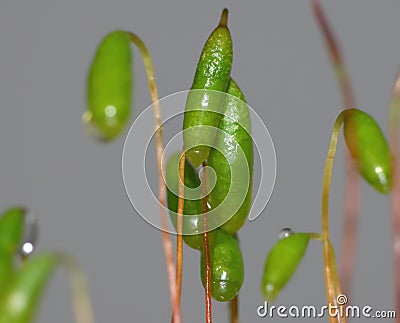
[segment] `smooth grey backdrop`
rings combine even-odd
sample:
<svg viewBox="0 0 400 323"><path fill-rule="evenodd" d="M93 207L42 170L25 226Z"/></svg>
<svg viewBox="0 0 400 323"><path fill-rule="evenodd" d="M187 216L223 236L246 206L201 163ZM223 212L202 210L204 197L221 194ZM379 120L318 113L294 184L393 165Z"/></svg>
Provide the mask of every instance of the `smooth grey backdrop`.
<svg viewBox="0 0 400 323"><path fill-rule="evenodd" d="M85 106L85 77L95 48L103 35L116 28L130 29L142 37L152 54L161 97L190 87L194 71L203 43L217 23L222 7L230 8L230 26L234 42L234 65L232 74L240 84L250 105L259 113L268 126L276 147L278 170L275 190L265 212L254 223L248 224L239 232L246 266L246 276L240 299L241 321L254 322L266 320L257 317L255 308L262 303L259 285L264 259L282 227L289 226L298 231L320 231L320 196L323 168L333 122L341 107L341 101L325 48L310 9L309 1L200 1L54 0L20 1L2 0L0 7L0 93L1 102L0 137L1 164L0 171L0 205L2 209L14 204L26 205L39 216L41 229L40 250L66 250L80 261L88 276L97 322L166 322L170 317L168 293L160 233L142 220L134 211L124 191L121 173L121 156L124 137L109 145L99 145L86 135L80 122ZM398 39L400 3L395 1L358 1L323 2L342 45L356 92L359 107L372 114L386 130L392 85L400 60L400 43ZM378 309L393 309L392 253L389 198L378 194L362 183L362 209L352 302L361 305L369 304ZM325 299L320 245L313 241L296 275L277 300L277 304L323 304ZM185 248L184 260L183 315L186 322L204 322L203 292L200 284L197 252ZM63 273L57 273L46 295L39 314L38 322L69 322L73 320L68 284ZM339 249L343 203L344 163L344 147L341 139L332 183L331 220L333 243ZM135 116L150 104L143 64L135 49ZM226 305L214 302L215 322L227 322Z"/></svg>

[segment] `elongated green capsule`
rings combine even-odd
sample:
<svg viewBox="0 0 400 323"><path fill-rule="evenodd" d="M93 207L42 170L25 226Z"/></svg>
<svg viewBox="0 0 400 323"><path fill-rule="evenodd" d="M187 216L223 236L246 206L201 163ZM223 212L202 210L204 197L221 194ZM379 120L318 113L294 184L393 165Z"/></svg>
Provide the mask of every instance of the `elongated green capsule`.
<svg viewBox="0 0 400 323"><path fill-rule="evenodd" d="M379 192L386 194L390 192L392 188L392 159L390 150L387 142L379 126L373 118L368 114L360 110L352 108L344 111L344 137L348 148L358 167L360 173L367 182Z"/></svg>
<svg viewBox="0 0 400 323"><path fill-rule="evenodd" d="M214 209L221 204L221 209L217 214L227 215L231 212L232 217L222 225L222 229L231 234L234 234L243 225L251 207L251 203L253 163L253 150L251 134L251 122L248 108L243 94L235 81L232 78L229 83L227 93L232 96L227 96L225 103L224 115L221 120L215 143L213 148L211 148L207 164L215 171L217 178L215 187L209 195L209 203L212 209Z"/></svg>
<svg viewBox="0 0 400 323"><path fill-rule="evenodd" d="M284 288L295 272L304 255L308 245L309 239L309 235L305 233L293 233L277 242L268 253L265 263L264 268L261 285L261 292L267 301L273 301L282 288Z"/></svg>
<svg viewBox="0 0 400 323"><path fill-rule="evenodd" d="M244 269L243 260L237 236L232 236L217 228L216 232L216 236L214 244L210 245L210 251L211 269L212 273L211 278L211 294L214 299L221 302L225 302L234 298L239 292L244 280ZM201 277L203 285L205 285L205 265L204 256L202 252L201 259Z"/></svg>
<svg viewBox="0 0 400 323"><path fill-rule="evenodd" d="M201 183L198 174L191 164L186 160L185 164L184 183L187 188L193 189L197 188L200 190L189 195L192 198L184 200L183 222L183 233L193 233L190 235L184 234L183 239L187 245L194 249L201 250L203 249L203 237L201 233L203 232L203 223L200 218L192 216L195 215L202 215L202 203L201 199L194 199L196 195L201 196ZM172 192L178 192L178 174L180 155L181 154L177 153L172 155L168 160L166 168L167 194L167 200L171 218L174 225L176 228L176 215L178 204L178 196ZM214 231L210 231L208 235L209 243L212 244L215 236ZM188 189L185 189L185 196L189 196ZM199 234L192 234L197 232L199 232Z"/></svg>
<svg viewBox="0 0 400 323"><path fill-rule="evenodd" d="M15 323L29 323L33 321L37 308L44 290L57 265L57 259L54 255L48 254L50 255L42 255L34 258L25 264L21 271L17 274L9 285L7 289L0 299L0 322Z"/></svg>
<svg viewBox="0 0 400 323"><path fill-rule="evenodd" d="M14 207L9 209L4 212L0 219L0 249L10 256L14 256L19 248L22 241L21 241L23 234L24 225L25 209L21 207Z"/></svg>
<svg viewBox="0 0 400 323"><path fill-rule="evenodd" d="M187 158L196 168L207 159L209 153L210 147L214 141L216 133L214 127L218 127L222 110L224 96L214 91L220 91L225 92L229 82L233 56L231 35L227 25L228 11L225 9L222 14L219 25L212 33L205 44L198 63L193 84L191 89L196 91L189 91L184 117L183 130L184 146Z"/></svg>
<svg viewBox="0 0 400 323"><path fill-rule="evenodd" d="M100 139L107 141L116 138L123 130L130 116L132 81L132 74L131 67L132 57L130 43L130 37L128 33L124 31L113 31L104 37L98 48L89 71L87 86L87 98L88 110L84 115L84 121L95 127L96 132Z"/></svg>

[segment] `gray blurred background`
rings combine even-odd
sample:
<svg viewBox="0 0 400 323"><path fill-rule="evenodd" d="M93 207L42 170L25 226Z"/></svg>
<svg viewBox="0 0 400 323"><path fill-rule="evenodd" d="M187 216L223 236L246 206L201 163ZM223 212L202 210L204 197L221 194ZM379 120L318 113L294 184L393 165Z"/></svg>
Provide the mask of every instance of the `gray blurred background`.
<svg viewBox="0 0 400 323"><path fill-rule="evenodd" d="M256 309L262 302L259 285L265 257L282 227L289 226L298 231L320 231L320 200L323 169L333 123L341 108L341 100L323 42L310 9L310 1L201 1L53 0L22 1L2 0L0 4L0 89L1 107L0 130L0 205L2 209L15 204L27 205L39 218L41 230L39 250L65 250L77 258L87 272L97 322L164 322L170 320L169 298L160 232L149 225L136 214L125 193L121 172L121 156L124 137L108 145L100 145L87 136L81 124L81 116L85 108L85 83L87 70L98 42L109 31L122 28L136 32L147 45L153 57L161 97L190 87L199 55L205 40L218 21L221 9L230 8L230 26L234 43L234 64L232 74L240 84L250 105L258 112L268 127L276 148L278 168L275 190L265 211L255 222L246 224L240 232L246 275L240 298L240 315L243 322L264 321L257 316ZM388 109L393 81L400 62L399 21L400 1L324 1L323 5L340 40L355 89L359 107L373 115L387 133ZM373 306L376 310L393 309L392 251L389 197L379 195L362 182L362 211L358 240L359 244L352 298L354 304ZM277 304L324 304L325 295L320 244L312 242L296 275L277 300ZM184 262L183 315L185 322L204 322L203 292L199 277L199 253L185 247ZM51 283L39 313L38 322L73 322L69 289L64 272L58 272ZM339 254L344 185L344 146L341 138L332 180L331 219L332 240ZM150 103L143 64L135 48L135 117ZM215 322L227 322L226 304L214 302ZM274 318L270 322L286 320Z"/></svg>

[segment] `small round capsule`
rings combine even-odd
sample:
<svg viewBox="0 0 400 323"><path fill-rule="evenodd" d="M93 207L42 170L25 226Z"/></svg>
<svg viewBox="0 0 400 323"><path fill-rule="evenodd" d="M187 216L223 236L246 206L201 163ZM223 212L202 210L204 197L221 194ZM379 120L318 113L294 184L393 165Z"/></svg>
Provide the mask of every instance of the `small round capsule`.
<svg viewBox="0 0 400 323"><path fill-rule="evenodd" d="M360 110L352 108L344 111L344 138L351 155L354 159L356 163L360 173L365 180L380 193L388 194L392 188L392 156L387 142L379 126L373 118L368 114Z"/></svg>
<svg viewBox="0 0 400 323"><path fill-rule="evenodd" d="M244 267L242 255L237 237L236 236L232 236L220 229L216 229L215 243L210 244L211 279L211 294L214 299L221 302L225 302L233 299L239 292L243 283L244 277ZM205 265L204 256L202 252L201 257L201 277L203 285L205 285Z"/></svg>
<svg viewBox="0 0 400 323"><path fill-rule="evenodd" d="M89 71L87 83L87 102L88 108L83 117L84 122L88 124L90 128L94 128L99 139L106 141L116 138L123 130L130 116L132 83L132 74L131 67L132 57L130 43L130 37L128 33L124 31L113 31L104 37L97 49L96 53Z"/></svg>
<svg viewBox="0 0 400 323"><path fill-rule="evenodd" d="M271 249L268 254L265 262L261 285L261 291L266 300L272 302L280 291L284 288L295 272L304 255L308 245L309 239L309 235L305 233L294 233L285 238L279 240Z"/></svg>

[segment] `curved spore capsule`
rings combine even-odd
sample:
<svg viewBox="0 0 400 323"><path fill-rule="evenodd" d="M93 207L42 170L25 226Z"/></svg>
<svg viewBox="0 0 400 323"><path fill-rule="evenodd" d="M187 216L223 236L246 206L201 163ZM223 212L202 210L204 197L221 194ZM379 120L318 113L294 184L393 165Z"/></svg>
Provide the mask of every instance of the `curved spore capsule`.
<svg viewBox="0 0 400 323"><path fill-rule="evenodd" d="M389 146L379 126L372 116L360 110L352 108L344 111L344 138L351 155L354 159L361 175L371 186L381 193L387 194L391 191L393 181L392 176L392 158Z"/></svg>
<svg viewBox="0 0 400 323"><path fill-rule="evenodd" d="M211 279L211 294L214 299L221 302L225 302L233 299L239 292L243 283L244 277L244 267L242 254L237 236L232 236L220 229L216 229L215 243L210 244ZM202 252L201 257L201 277L203 285L205 285L205 265L204 256Z"/></svg>
<svg viewBox="0 0 400 323"><path fill-rule="evenodd" d="M129 33L117 30L110 33L104 37L97 49L96 53L89 71L87 83L87 101L88 109L83 118L84 122L94 129L98 138L104 141L108 141L116 138L123 130L130 116L132 83L132 72L131 67L132 57Z"/></svg>
<svg viewBox="0 0 400 323"><path fill-rule="evenodd" d="M219 25L211 34L205 44L200 57L191 89L195 91L189 91L185 110L183 128L185 130L183 134L184 146L188 160L196 167L207 159L210 149L215 139L216 133L215 129L218 125L220 121L220 113L222 112L224 96L215 91L225 92L229 82L233 56L231 35L227 26L228 12L225 8L222 14Z"/></svg>
<svg viewBox="0 0 400 323"><path fill-rule="evenodd" d="M307 248L310 237L309 234L303 233L295 233L285 238L278 240L268 253L265 263L264 268L261 285L261 290L263 295L267 301L274 301L277 295L285 286L294 274L304 255Z"/></svg>

